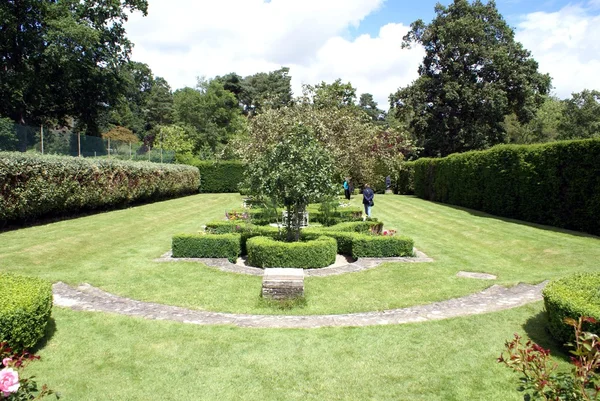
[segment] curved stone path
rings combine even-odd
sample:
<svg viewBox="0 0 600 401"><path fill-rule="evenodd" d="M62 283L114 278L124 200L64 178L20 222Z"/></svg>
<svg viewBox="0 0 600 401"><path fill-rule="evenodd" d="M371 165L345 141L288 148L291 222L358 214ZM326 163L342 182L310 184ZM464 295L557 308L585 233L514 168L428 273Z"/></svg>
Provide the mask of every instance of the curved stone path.
<svg viewBox="0 0 600 401"><path fill-rule="evenodd" d="M536 285L520 284L510 288L494 285L483 291L462 297L435 303L379 312L371 312L334 315L307 315L303 316L281 315L251 315L223 313L194 310L173 306L138 301L110 294L88 284L84 284L74 288L61 282L53 284L54 304L74 310L107 312L156 320L167 320L200 325L235 325L239 327L274 328L306 328L386 325L436 320L498 311L513 308L542 299L541 291L547 283L546 281Z"/></svg>
<svg viewBox="0 0 600 401"><path fill-rule="evenodd" d="M433 259L429 257L421 251L414 249L415 257L365 258L361 258L351 263L344 264L340 266L333 266L316 269L305 269L304 276L315 276L321 277L357 272L374 268L385 262L397 262L412 263L433 262ZM156 262L169 262L186 261L199 262L211 267L215 267L224 272L262 276L265 269L231 263L227 258L173 258L171 252L167 252L159 258L153 260Z"/></svg>

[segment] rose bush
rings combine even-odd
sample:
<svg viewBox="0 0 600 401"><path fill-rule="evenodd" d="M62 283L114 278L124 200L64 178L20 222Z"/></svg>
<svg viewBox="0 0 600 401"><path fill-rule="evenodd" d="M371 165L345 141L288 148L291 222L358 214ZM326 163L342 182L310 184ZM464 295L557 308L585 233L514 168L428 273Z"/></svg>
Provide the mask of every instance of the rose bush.
<svg viewBox="0 0 600 401"><path fill-rule="evenodd" d="M0 371L0 400L6 399L11 401L32 400L38 400L50 394L54 394L59 398L53 391L48 389L45 384L39 390L36 383L33 379L35 377L25 377L22 372L30 362L39 358L38 356L25 352L15 354L9 346L5 343L0 343L0 357L2 361L2 368Z"/></svg>

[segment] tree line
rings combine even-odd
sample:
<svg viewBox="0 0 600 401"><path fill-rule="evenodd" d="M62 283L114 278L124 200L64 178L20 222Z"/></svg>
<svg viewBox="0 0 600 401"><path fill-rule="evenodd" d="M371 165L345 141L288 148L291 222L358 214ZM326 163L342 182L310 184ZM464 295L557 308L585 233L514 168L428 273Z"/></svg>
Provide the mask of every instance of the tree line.
<svg viewBox="0 0 600 401"><path fill-rule="evenodd" d="M344 156L340 149L358 149L362 152L395 152L402 157L439 156L475 149L483 149L499 143L529 143L600 136L600 91L585 90L564 101L550 95L552 78L539 72L537 63L526 49L514 39L514 33L499 13L494 2L456 0L448 6L437 5L435 18L428 24L420 20L413 22L402 46L421 45L426 50L417 81L390 94L390 106L381 110L369 92L358 96L352 84L341 80L304 86L302 95L293 97L289 67L243 77L233 72L207 79L199 78L196 86L173 90L165 79L154 75L149 65L129 60L132 44L126 37L124 26L129 12L147 13L147 0L124 0L113 2L98 0L8 0L0 3L0 116L5 118L0 127L7 127L7 119L19 124L65 126L95 136L126 129L149 147L158 146L175 150L178 154L205 159L237 157L235 148L261 120L256 118L273 110L285 110L274 115L291 119L300 114L320 121L334 137L329 143L339 143L339 157ZM335 128L336 121L324 121L328 118L338 119L346 131ZM370 137L368 147L362 137Z"/></svg>

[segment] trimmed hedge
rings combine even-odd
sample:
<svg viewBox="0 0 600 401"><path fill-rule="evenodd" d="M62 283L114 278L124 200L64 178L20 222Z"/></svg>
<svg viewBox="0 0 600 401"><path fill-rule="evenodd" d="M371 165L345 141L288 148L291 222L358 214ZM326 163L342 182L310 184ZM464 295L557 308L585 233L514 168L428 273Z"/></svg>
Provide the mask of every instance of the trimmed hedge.
<svg viewBox="0 0 600 401"><path fill-rule="evenodd" d="M544 302L548 317L548 327L551 335L562 344L569 342L574 340L574 336L573 327L564 322L564 318L571 318L575 320L582 316L592 317L596 319L599 323L594 324L588 323L584 323L584 330L600 335L600 277L600 273L583 273L570 276L550 282L543 291Z"/></svg>
<svg viewBox="0 0 600 401"><path fill-rule="evenodd" d="M252 266L263 267L274 267L305 268L303 269L325 267L335 262L337 251L337 246L336 242L333 238L324 236L319 237L314 240L294 242L288 242L278 241L269 237L258 236L249 239L247 243L248 253L248 263Z"/></svg>
<svg viewBox="0 0 600 401"><path fill-rule="evenodd" d="M21 153L0 153L0 224L15 221L25 221L41 217L71 214L84 211L115 208L138 202L177 197L197 192L200 178L197 169L189 166L160 164L145 162L134 162L103 159L99 160L59 156L37 155Z"/></svg>
<svg viewBox="0 0 600 401"><path fill-rule="evenodd" d="M176 258L228 258L230 262L235 263L241 252L241 236L238 234L181 234L172 237L172 256Z"/></svg>
<svg viewBox="0 0 600 401"><path fill-rule="evenodd" d="M416 195L423 199L462 206L501 216L587 232L600 235L598 220L600 211L600 139L588 139L532 145L500 145L485 151L477 151L451 155L440 159L423 158L414 162L414 190Z"/></svg>
<svg viewBox="0 0 600 401"><path fill-rule="evenodd" d="M410 238L402 236L377 236L362 234L353 240L352 249L352 256L357 259L361 257L392 257L413 256L414 241Z"/></svg>
<svg viewBox="0 0 600 401"><path fill-rule="evenodd" d="M243 181L244 165L241 161L220 161L216 162L210 161L199 161L195 160L190 164L197 167L202 178L200 186L200 192L205 193L233 193L239 191L239 184Z"/></svg>
<svg viewBox="0 0 600 401"><path fill-rule="evenodd" d="M337 253L345 255L352 255L352 247L355 240L361 236L366 234L360 234L356 232L342 231L326 231L322 229L304 229L301 234L303 239L310 240L315 239L321 236L327 236L335 239L337 246Z"/></svg>
<svg viewBox="0 0 600 401"><path fill-rule="evenodd" d="M7 342L10 347L17 352L31 348L44 336L46 326L51 315L52 301L52 284L39 278L19 276L7 273L0 273L0 342Z"/></svg>
<svg viewBox="0 0 600 401"><path fill-rule="evenodd" d="M247 249L246 245L249 238L260 236L267 236L273 238L277 238L280 234L284 234L284 231L279 231L277 227L253 225L246 222L226 221L222 222L212 222L207 224L206 227L207 232L216 234L229 233L238 233L241 237L240 243L242 256L247 254Z"/></svg>

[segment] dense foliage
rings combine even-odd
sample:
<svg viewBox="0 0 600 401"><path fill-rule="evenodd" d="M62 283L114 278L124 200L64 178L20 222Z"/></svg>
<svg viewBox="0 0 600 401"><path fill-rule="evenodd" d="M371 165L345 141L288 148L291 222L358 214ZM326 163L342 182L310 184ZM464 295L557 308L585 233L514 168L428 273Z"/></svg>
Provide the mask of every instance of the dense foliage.
<svg viewBox="0 0 600 401"><path fill-rule="evenodd" d="M298 121L294 126L284 129L281 135L277 135L277 141L264 143L265 148L257 151L256 146L247 148L243 158L247 166L245 173L246 180L245 184L251 194L261 199L269 200L273 205L286 207L287 215L287 241L298 241L300 236L300 214L304 213L308 204L323 201L335 195L336 190L332 180L333 160L330 154L316 139L312 129Z"/></svg>
<svg viewBox="0 0 600 401"><path fill-rule="evenodd" d="M240 235L232 233L228 234L208 234L202 233L200 234L183 234L177 235L172 238L172 256L176 258L228 258L230 262L235 263L241 251L240 244Z"/></svg>
<svg viewBox="0 0 600 401"><path fill-rule="evenodd" d="M539 73L537 63L523 46L514 40L514 33L498 12L493 0L485 4L480 1L455 0L448 7L439 4L435 6L436 18L428 25L419 19L411 24L411 31L403 38L406 47L414 43L423 45L426 53L419 71L419 78L411 85L391 95L390 99L400 117L410 120L410 126L425 156L444 156L452 153L486 148L495 144L506 142L506 135L503 123L506 115L514 112L520 122L526 122L532 119L550 87L550 77Z"/></svg>
<svg viewBox="0 0 600 401"><path fill-rule="evenodd" d="M205 161L193 160L188 163L198 168L200 172L201 179L200 192L205 193L233 193L239 191L239 187L244 178L244 164L240 161Z"/></svg>
<svg viewBox="0 0 600 401"><path fill-rule="evenodd" d="M600 139L557 142L537 145L501 145L486 151L474 151L438 159L423 158L414 162L414 193L424 199L457 205L511 218L587 232L600 235L600 226L596 223L600 212Z"/></svg>
<svg viewBox="0 0 600 401"><path fill-rule="evenodd" d="M113 160L97 160L66 157L33 155L17 153L0 153L0 223L31 220L35 218L69 214L90 210L118 207L133 203L187 195L198 191L200 176L197 168L189 166L157 164L144 162L129 162Z"/></svg>
<svg viewBox="0 0 600 401"><path fill-rule="evenodd" d="M263 268L267 267L310 268L318 268L325 267L335 262L337 251L337 243L333 238L326 236L322 236L313 240L293 242L294 243L279 241L268 237L259 236L249 239L247 243L248 261L250 265Z"/></svg>
<svg viewBox="0 0 600 401"><path fill-rule="evenodd" d="M89 133L99 135L99 117L108 105L115 104L124 91L125 85L119 71L127 63L132 45L125 36L124 25L131 11L141 11L145 16L148 5L147 0L127 0L112 2L93 0L69 0L59 1L21 0L0 2L0 56L3 66L0 70L0 115L6 116L19 123L49 120L65 120L69 117L76 117Z"/></svg>
<svg viewBox="0 0 600 401"><path fill-rule="evenodd" d="M596 273L588 273L569 276L550 282L543 291L544 302L548 317L548 328L550 333L561 345L574 340L572 327L564 320L568 318L576 320L583 316L592 317L600 322L600 300L598 292L600 287L600 274ZM600 323L588 323L584 325L585 330L600 335Z"/></svg>
<svg viewBox="0 0 600 401"><path fill-rule="evenodd" d="M7 343L14 351L21 351L32 347L45 335L45 329L51 314L52 302L52 292L51 283L38 278L17 276L9 273L0 273L0 320L0 343Z"/></svg>

